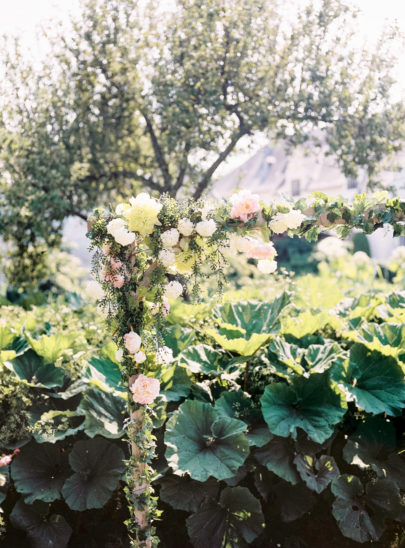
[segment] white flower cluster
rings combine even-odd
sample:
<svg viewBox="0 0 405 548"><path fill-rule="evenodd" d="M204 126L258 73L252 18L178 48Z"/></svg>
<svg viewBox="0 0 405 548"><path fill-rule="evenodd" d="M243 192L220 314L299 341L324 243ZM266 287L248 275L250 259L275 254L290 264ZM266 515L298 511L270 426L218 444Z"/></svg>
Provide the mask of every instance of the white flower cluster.
<svg viewBox="0 0 405 548"><path fill-rule="evenodd" d="M164 247L167 248L176 246L179 240L179 232L177 229L173 228L162 233L160 237Z"/></svg>
<svg viewBox="0 0 405 548"><path fill-rule="evenodd" d="M107 232L112 235L116 242L123 246L131 245L135 240L135 234L127 230L125 221L121 218L117 218L110 221L107 226Z"/></svg>
<svg viewBox="0 0 405 548"><path fill-rule="evenodd" d="M317 249L322 253L329 259L334 259L344 257L347 253L347 249L345 244L339 238L335 237L327 237L319 242L317 245Z"/></svg>
<svg viewBox="0 0 405 548"><path fill-rule="evenodd" d="M176 256L175 258L175 254L172 250L164 249L159 252L159 260L162 264L163 266L167 268L175 264Z"/></svg>
<svg viewBox="0 0 405 548"><path fill-rule="evenodd" d="M258 259L257 267L260 272L264 274L270 274L275 272L277 268L277 262L273 260L263 259L259 260Z"/></svg>
<svg viewBox="0 0 405 548"><path fill-rule="evenodd" d="M156 364L161 365L165 365L170 364L173 360L173 354L172 350L168 347L167 346L163 346L158 349L156 353Z"/></svg>
<svg viewBox="0 0 405 548"><path fill-rule="evenodd" d="M184 236L189 236L193 233L194 227L194 226L190 219L184 218L178 222L178 231Z"/></svg>
<svg viewBox="0 0 405 548"><path fill-rule="evenodd" d="M183 286L177 281L172 281L170 282L164 286L164 296L169 299L174 299L179 297L183 292Z"/></svg>
<svg viewBox="0 0 405 548"><path fill-rule="evenodd" d="M203 237L211 237L217 229L217 225L213 219L208 219L210 220L205 220L200 222L196 224L196 230L199 235Z"/></svg>
<svg viewBox="0 0 405 548"><path fill-rule="evenodd" d="M295 229L299 227L306 218L306 217L301 211L292 209L287 213L277 213L274 217L269 224L270 229L276 234L280 234L284 232L289 229Z"/></svg>

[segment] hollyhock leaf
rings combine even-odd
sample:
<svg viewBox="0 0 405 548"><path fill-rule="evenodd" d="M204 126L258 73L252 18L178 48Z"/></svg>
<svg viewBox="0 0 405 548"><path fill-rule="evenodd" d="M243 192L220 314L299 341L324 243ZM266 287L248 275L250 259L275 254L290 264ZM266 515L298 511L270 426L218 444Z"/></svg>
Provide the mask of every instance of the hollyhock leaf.
<svg viewBox="0 0 405 548"><path fill-rule="evenodd" d="M206 481L210 475L219 480L232 477L247 458L249 451L248 441L243 433L246 429L246 424L241 421L220 415L210 404L194 401L186 401L173 414L166 426L165 442L166 446L166 458L174 471L178 474L189 473L192 478L201 481Z"/></svg>
<svg viewBox="0 0 405 548"><path fill-rule="evenodd" d="M310 489L319 494L326 489L333 479L339 475L339 470L333 457L325 455L322 455L318 458L312 455L305 455L299 454L294 458L294 462L299 473L302 479Z"/></svg>
<svg viewBox="0 0 405 548"><path fill-rule="evenodd" d="M21 498L14 507L10 515L10 520L14 527L25 531L31 542L32 548L66 548L72 533L72 529L63 516L56 514L49 515L49 505L39 500L32 505L25 504Z"/></svg>
<svg viewBox="0 0 405 548"><path fill-rule="evenodd" d="M195 548L221 548L225 537L229 543L239 543L242 539L249 544L259 536L264 527L264 518L260 503L247 488L239 487L226 487L221 493L219 502L210 501L203 505L198 512L190 516L186 521L188 533Z"/></svg>
<svg viewBox="0 0 405 548"><path fill-rule="evenodd" d="M11 466L11 476L14 482L17 491L24 495L25 501L29 504L37 500L42 500L46 502L51 502L57 499L61 498L61 489L70 471L69 470L66 454L62 452L58 445L47 443L39 444L33 442L22 448L21 453L13 459Z"/></svg>
<svg viewBox="0 0 405 548"><path fill-rule="evenodd" d="M98 435L109 438L120 438L123 433L123 423L126 412L126 402L122 397L100 390L90 389L84 395L81 402L76 411L77 413L85 416L85 423L84 427L87 435L92 438Z"/></svg>
<svg viewBox="0 0 405 548"><path fill-rule="evenodd" d="M325 374L313 374L309 378L299 377L293 377L290 384L280 383L274 383L266 387L261 399L263 416L269 428L270 432L278 436L287 437L291 434L295 440L297 436L297 429L300 428L305 431L312 440L321 443L332 435L334 425L340 422L347 410L341 406L341 397L329 386L329 377Z"/></svg>
<svg viewBox="0 0 405 548"><path fill-rule="evenodd" d="M75 473L66 480L62 489L63 498L72 510L81 511L93 508L100 508L105 505L118 485L125 468L124 454L120 447L102 438L92 440L76 441L69 456L69 463Z"/></svg>
<svg viewBox="0 0 405 548"><path fill-rule="evenodd" d="M405 406L405 381L404 374L400 366L393 357L383 355L379 352L368 350L364 345L355 343L350 350L350 357L343 362L337 363L332 369L332 378L345 394L348 400L354 400L359 408L373 414L386 413L390 415L398 415Z"/></svg>
<svg viewBox="0 0 405 548"><path fill-rule="evenodd" d="M26 381L33 386L41 386L47 388L62 387L65 377L62 370L50 364L45 364L42 358L37 353L30 349L28 351L8 362L6 362L6 366L15 373L20 380Z"/></svg>
<svg viewBox="0 0 405 548"><path fill-rule="evenodd" d="M163 477L159 494L161 500L170 504L173 508L190 512L197 512L202 502L208 498L215 499L219 491L219 485L217 481L211 478L202 483L185 476L180 477L176 476Z"/></svg>

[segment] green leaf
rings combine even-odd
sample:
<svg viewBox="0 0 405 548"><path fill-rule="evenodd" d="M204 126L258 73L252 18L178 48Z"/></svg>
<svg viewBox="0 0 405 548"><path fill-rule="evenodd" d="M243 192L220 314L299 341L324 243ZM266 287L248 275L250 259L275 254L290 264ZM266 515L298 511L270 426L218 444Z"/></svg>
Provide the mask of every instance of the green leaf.
<svg viewBox="0 0 405 548"><path fill-rule="evenodd" d="M162 332L162 336L167 346L172 349L174 358L175 357L192 344L195 338L195 332L190 329L181 327L180 325L174 325L167 328Z"/></svg>
<svg viewBox="0 0 405 548"><path fill-rule="evenodd" d="M282 332L293 336L298 339L305 337L306 335L313 334L324 329L329 326L336 330L341 330L343 323L341 319L331 313L324 311L316 313L307 311L301 313L295 317L286 317L283 321Z"/></svg>
<svg viewBox="0 0 405 548"><path fill-rule="evenodd" d="M185 367L174 364L161 369L162 370L159 376L161 390L161 394L165 397L167 401L178 401L183 398L185 398L189 395L192 384Z"/></svg>
<svg viewBox="0 0 405 548"><path fill-rule="evenodd" d="M264 527L264 516L259 502L246 487L226 487L222 492L218 503L211 501L202 506L198 512L190 516L186 521L188 533L195 548L222 548L225 537L229 545L238 545L242 538L245 542L250 543L259 536Z"/></svg>
<svg viewBox="0 0 405 548"><path fill-rule="evenodd" d="M343 535L358 542L378 541L384 532L387 518L396 519L400 510L400 496L398 488L390 480L380 479L373 483L368 483L365 489L359 479L354 476L344 475L335 479L332 484L332 492L336 497L332 507L332 512Z"/></svg>
<svg viewBox="0 0 405 548"><path fill-rule="evenodd" d="M236 353L242 356L250 356L256 353L269 339L271 335L265 334L254 334L248 339L243 338L243 333L237 332L222 325L218 330L212 329L207 329L206 331L207 335L211 336L224 350Z"/></svg>
<svg viewBox="0 0 405 548"><path fill-rule="evenodd" d="M264 466L270 471L286 481L294 485L298 483L299 477L293 461L294 455L294 445L292 440L283 438L275 438L266 445L255 452L254 455L257 461Z"/></svg>
<svg viewBox="0 0 405 548"><path fill-rule="evenodd" d="M271 433L284 437L291 435L296 439L298 427L304 430L312 440L321 443L332 435L334 425L340 422L346 411L341 405L340 396L330 388L328 376L324 374L312 374L308 379L303 377L292 377L290 385L279 383L274 383L266 387L261 399L263 415Z"/></svg>
<svg viewBox="0 0 405 548"><path fill-rule="evenodd" d="M306 361L311 373L322 373L328 370L333 364L339 356L343 354L343 351L336 342L331 344L317 345L310 345L306 351L305 356L305 361Z"/></svg>
<svg viewBox="0 0 405 548"><path fill-rule="evenodd" d="M118 485L125 468L123 451L116 445L101 438L92 440L78 441L74 445L69 457L70 464L75 473L67 479L62 488L62 494L67 504L72 510L81 511L94 508L100 508L105 505Z"/></svg>
<svg viewBox="0 0 405 548"><path fill-rule="evenodd" d="M46 443L40 444L32 442L28 445L23 447L20 454L14 458L11 467L11 475L17 491L23 494L26 502L31 503L38 499L49 503L61 497L61 489L70 471L68 466L66 454L62 452L60 446Z"/></svg>
<svg viewBox="0 0 405 548"><path fill-rule="evenodd" d="M37 354L43 358L45 363L54 363L61 355L64 350L70 349L76 338L76 334L73 333L68 335L59 334L47 336L48 335L42 335L41 339L36 340L28 336L26 336L31 346Z"/></svg>
<svg viewBox="0 0 405 548"><path fill-rule="evenodd" d="M64 517L58 514L53 514L49 515L49 505L40 501L35 502L32 506L26 505L21 498L14 507L10 515L10 520L14 527L24 530L31 541L32 548L66 548L68 544L72 531L72 529L66 521Z"/></svg>
<svg viewBox="0 0 405 548"><path fill-rule="evenodd" d="M217 481L211 478L203 483L194 480L186 476L179 477L177 476L164 477L161 482L161 486L159 494L161 500L170 504L173 508L190 512L197 512L202 502L207 498L214 499L217 497L219 490L219 485Z"/></svg>
<svg viewBox="0 0 405 548"><path fill-rule="evenodd" d="M39 443L55 443L75 434L84 428L84 417L80 416L74 411L69 410L65 411L52 410L44 413L39 417L41 422L37 421L33 432L34 439Z"/></svg>
<svg viewBox="0 0 405 548"><path fill-rule="evenodd" d="M93 357L90 361L88 367L87 375L90 380L95 379L100 382L107 391L115 390L122 391L124 390L121 372L117 364L107 358L103 358Z"/></svg>
<svg viewBox="0 0 405 548"><path fill-rule="evenodd" d="M200 345L190 346L184 350L182 352L179 356L179 363L184 365L193 373L203 373L207 375L220 375L226 371L226 364L230 361L227 353L222 350L218 350L204 344L198 344Z"/></svg>
<svg viewBox="0 0 405 548"><path fill-rule="evenodd" d="M372 469L379 477L393 480L401 489L405 489L405 459L401 454L397 453L396 442L396 432L393 425L381 416L368 416L363 423L359 424L357 430L348 440L343 450L343 457L350 464L358 466L365 470Z"/></svg>
<svg viewBox="0 0 405 548"><path fill-rule="evenodd" d="M259 422L261 418L261 414L259 409L250 396L246 395L242 390L237 390L239 391L225 392L215 401L215 409L222 415L241 420L249 424L251 424Z"/></svg>
<svg viewBox="0 0 405 548"><path fill-rule="evenodd" d="M109 438L120 438L123 433L123 423L126 412L126 404L123 398L115 394L104 392L100 390L90 389L84 395L81 402L76 411L77 413L85 416L85 431L88 436L92 438L98 435Z"/></svg>
<svg viewBox="0 0 405 548"><path fill-rule="evenodd" d="M47 388L61 387L64 382L64 374L62 370L50 364L45 364L40 356L39 356L31 349L7 363L6 366L15 373L17 377L21 380L27 381L31 386L41 386Z"/></svg>
<svg viewBox="0 0 405 548"><path fill-rule="evenodd" d="M249 446L246 437L243 433L246 429L246 424L238 420L222 416L209 404L196 401L185 401L167 422L165 435L166 453L166 458L174 471L178 474L189 473L192 478L201 481L206 481L208 477L212 476L219 480L232 477L244 462L249 452Z"/></svg>
<svg viewBox="0 0 405 548"><path fill-rule="evenodd" d="M318 458L313 455L305 455L299 454L294 458L294 462L301 477L308 487L310 489L319 494L319 493L323 492L333 479L339 475L339 470L334 458L332 456L322 455Z"/></svg>
<svg viewBox="0 0 405 548"><path fill-rule="evenodd" d="M16 334L9 328L4 326L0 326L0 350L4 350L9 349L10 346L13 341L16 337Z"/></svg>
<svg viewBox="0 0 405 548"><path fill-rule="evenodd" d="M399 352L405 350L405 325L401 325L386 323L381 325L374 323L369 323L358 330L348 333L350 339L355 340L362 343L371 350L377 350L383 354L397 357Z"/></svg>
<svg viewBox="0 0 405 548"><path fill-rule="evenodd" d="M287 343L284 338L277 337L270 345L268 351L268 359L275 373L285 378L292 372L287 369L289 369L301 375L306 372L301 363L306 349L300 348L296 345Z"/></svg>
<svg viewBox="0 0 405 548"><path fill-rule="evenodd" d="M354 400L358 407L373 414L385 413L392 415L400 414L405 405L405 379L401 368L393 357L385 356L378 352L368 350L363 344L354 344L350 351L350 357L343 362L337 363L332 370L332 377L344 393L348 401Z"/></svg>

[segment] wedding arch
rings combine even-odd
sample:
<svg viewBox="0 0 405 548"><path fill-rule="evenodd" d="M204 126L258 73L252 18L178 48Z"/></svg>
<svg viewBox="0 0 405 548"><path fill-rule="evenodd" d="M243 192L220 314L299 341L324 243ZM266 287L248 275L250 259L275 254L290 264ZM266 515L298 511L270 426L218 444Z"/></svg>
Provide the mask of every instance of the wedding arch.
<svg viewBox="0 0 405 548"><path fill-rule="evenodd" d="M271 235L285 233L315 241L321 232L333 228L343 239L353 228L369 234L386 224L391 225L395 236L405 234L405 202L398 198L389 199L387 193L379 192L370 197L364 194L356 195L352 202L339 198L330 198L320 192L297 201L287 200L265 204L250 191L244 190L227 199L212 205L203 201L178 201L166 195L156 199L144 192L117 206L115 210L96 209L89 218L88 226L91 248L95 250L93 261L94 281L89 283L88 290L107 313L108 325L119 348L118 357L121 363L123 377L128 387L128 406L129 418L127 434L132 454L127 463L126 492L131 517L128 524L132 545L138 548L157 546L158 540L154 535L154 520L156 516L157 502L151 485L154 475L151 465L155 443L152 428L153 403L160 391L159 366L172 362L172 354L159 335L170 307L170 301L179 297L187 290L193 296L199 295L199 279L208 267L217 274L219 287L223 285L227 250L243 254L257 262L257 267L262 273L270 275L277 269L276 251L271 241Z"/></svg>

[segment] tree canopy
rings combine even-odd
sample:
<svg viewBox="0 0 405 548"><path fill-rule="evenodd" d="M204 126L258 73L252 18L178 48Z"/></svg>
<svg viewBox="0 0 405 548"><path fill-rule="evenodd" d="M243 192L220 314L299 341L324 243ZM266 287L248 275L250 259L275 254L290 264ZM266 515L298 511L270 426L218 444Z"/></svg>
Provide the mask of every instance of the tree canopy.
<svg viewBox="0 0 405 548"><path fill-rule="evenodd" d="M30 64L10 43L3 48L4 79L2 84L3 110L0 122L0 233L17 243L19 258L43 244L59 244L63 220L72 214L85 218L92 206L145 187L154 193L187 194L197 199L207 190L220 165L230 156L242 138L264 131L272 139L285 139L292 147L309 139L336 157L345 175L354 176L360 166L367 170L371 186L378 181L378 172L387 156L401 148L404 135L404 107L392 102L391 93L394 82L391 76L393 34L387 34L373 52L360 48L353 40L355 14L340 0L323 0L317 8L311 1L301 11L289 15L282 3L263 0L179 0L169 9L152 0L140 4L134 0L83 0L81 15L72 22L71 32L53 31L50 35L51 50L42 63Z"/></svg>

